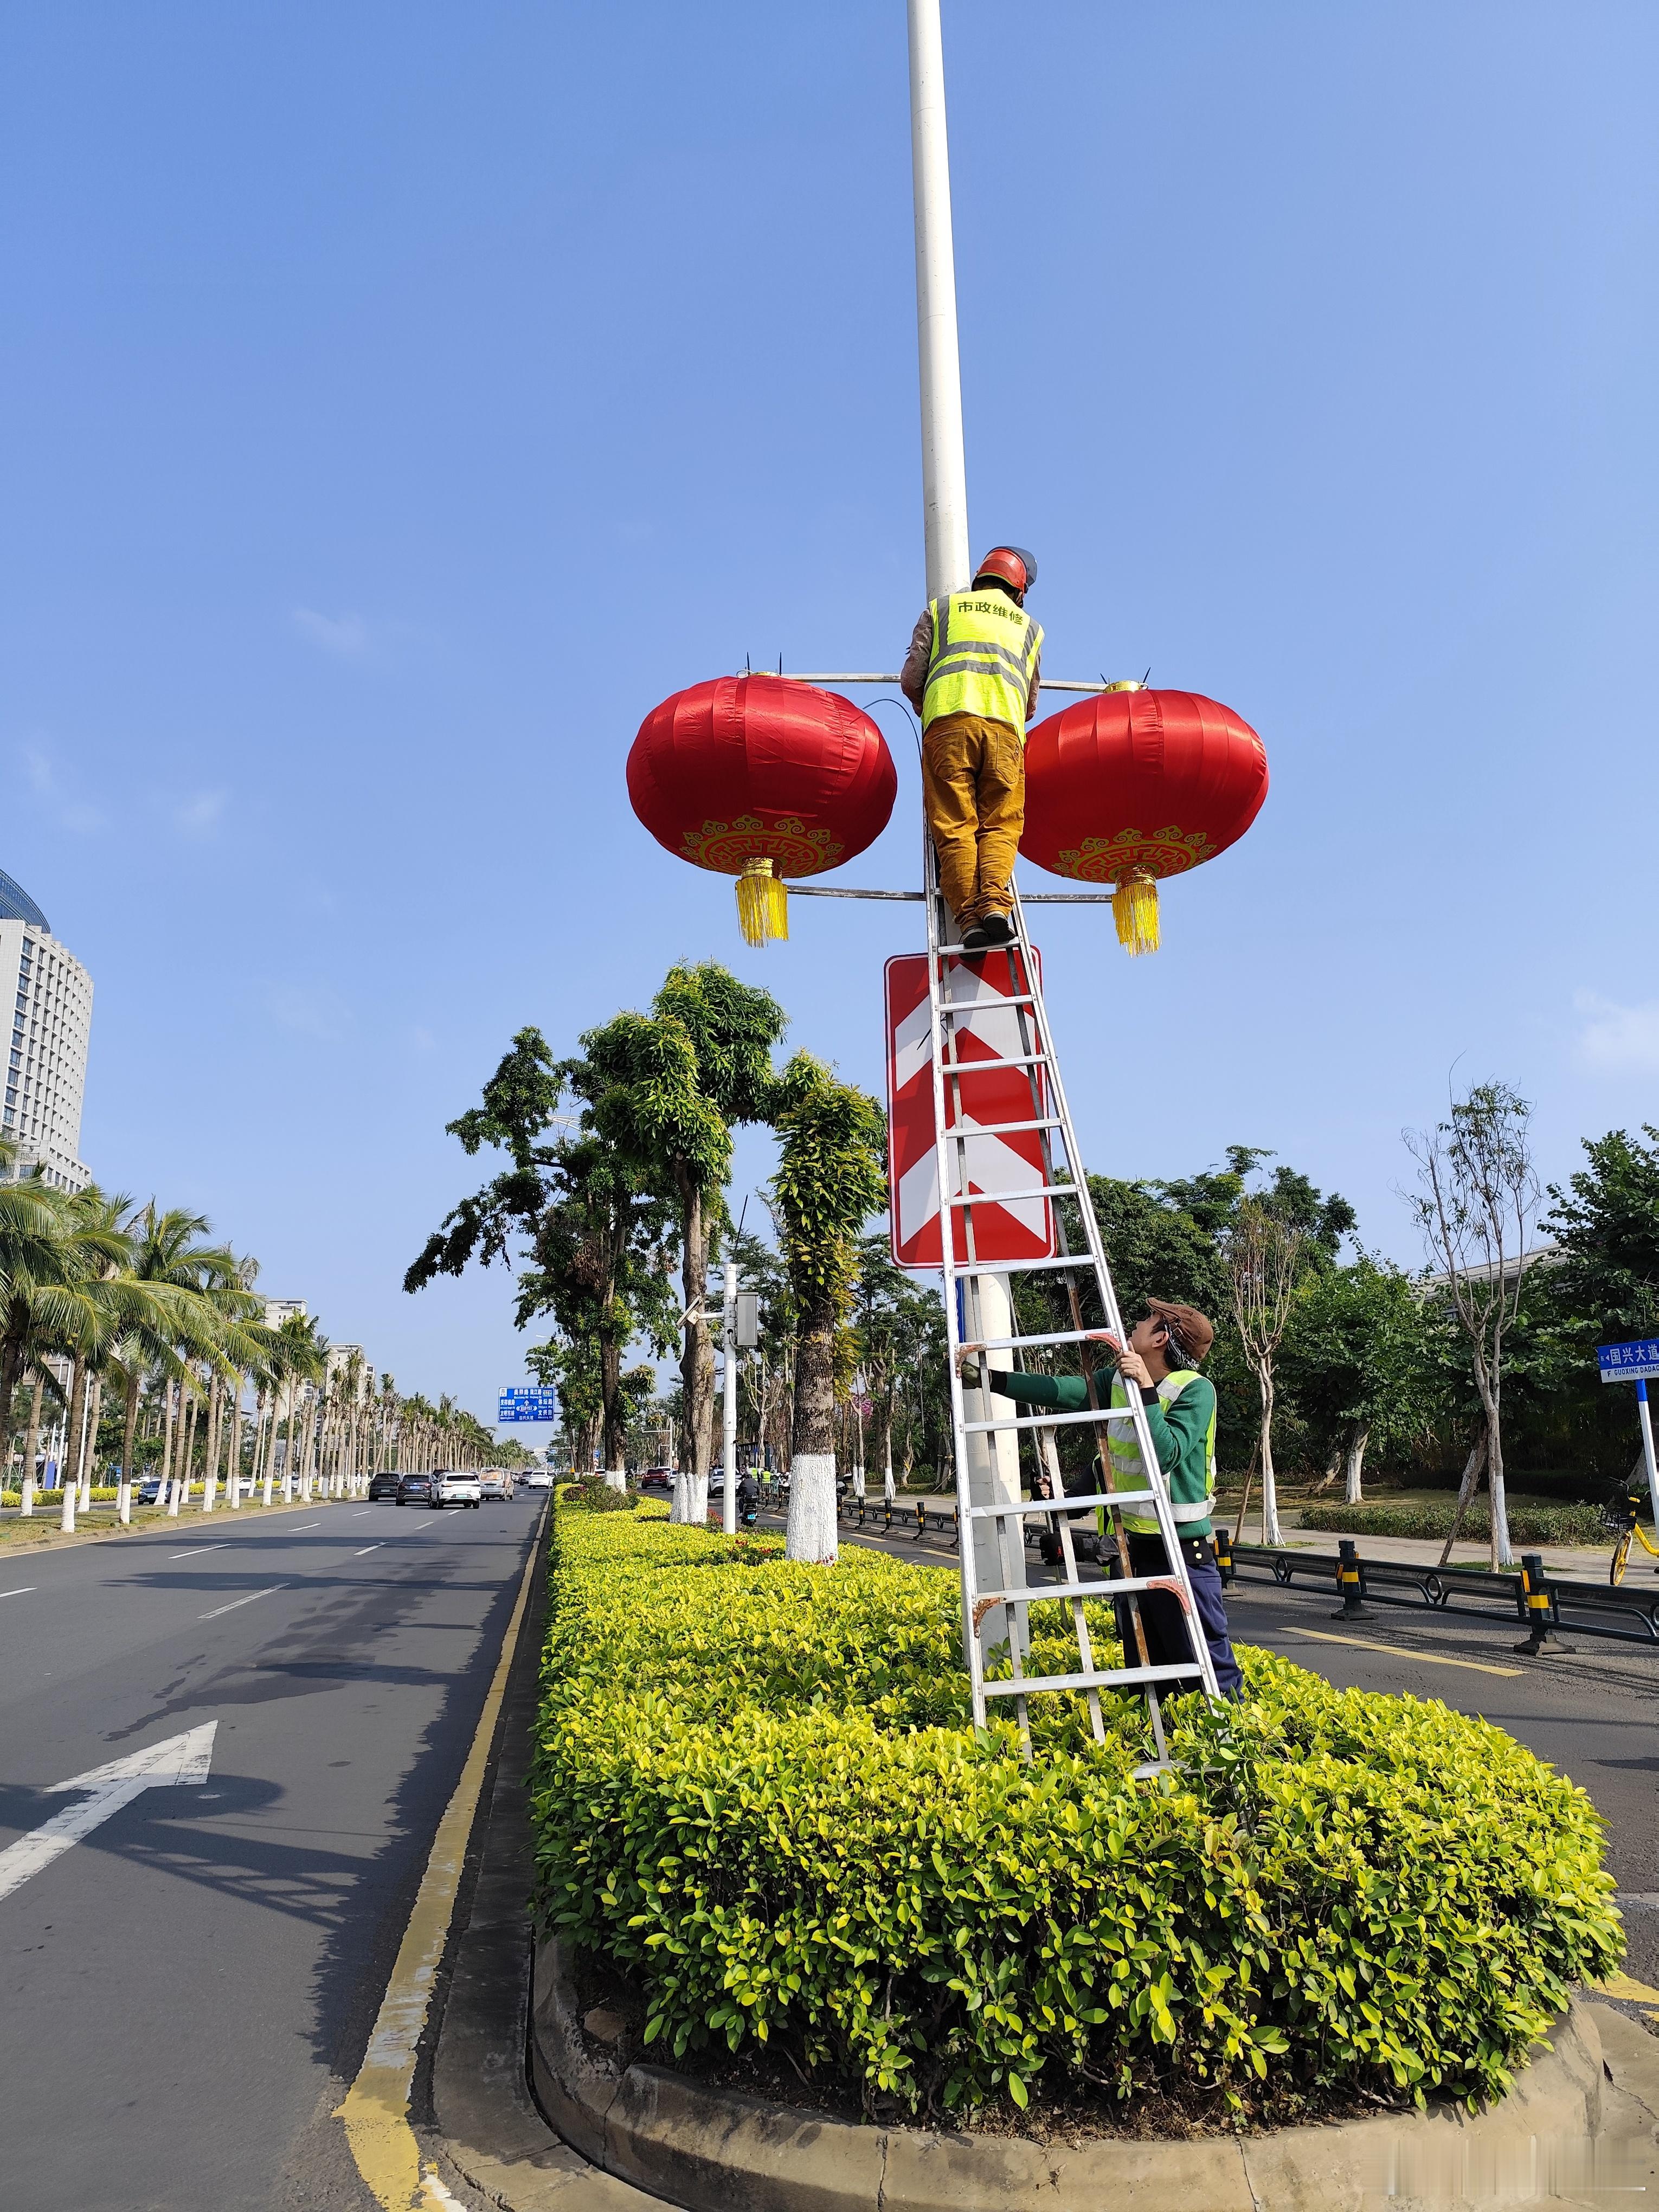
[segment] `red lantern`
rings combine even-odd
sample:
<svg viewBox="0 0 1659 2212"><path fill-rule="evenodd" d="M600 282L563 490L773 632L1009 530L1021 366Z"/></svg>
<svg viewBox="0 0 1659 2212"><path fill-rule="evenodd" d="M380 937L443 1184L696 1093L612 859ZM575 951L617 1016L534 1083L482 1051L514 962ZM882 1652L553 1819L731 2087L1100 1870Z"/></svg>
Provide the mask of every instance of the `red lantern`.
<svg viewBox="0 0 1659 2212"><path fill-rule="evenodd" d="M755 672L700 684L665 700L642 722L626 764L630 801L639 819L665 848L698 866L736 876L739 917L751 945L788 935L784 876L805 877L835 867L869 847L888 823L896 791L896 771L878 725L843 697L796 681Z"/></svg>
<svg viewBox="0 0 1659 2212"><path fill-rule="evenodd" d="M1039 866L1075 881L1113 884L1119 939L1133 953L1156 950L1159 940L1157 881L1195 867L1234 843L1249 827L1266 797L1268 778L1264 747L1257 733L1231 710L1200 695L1123 684L1073 704L1031 729L1026 750L1026 811L1019 851Z"/></svg>

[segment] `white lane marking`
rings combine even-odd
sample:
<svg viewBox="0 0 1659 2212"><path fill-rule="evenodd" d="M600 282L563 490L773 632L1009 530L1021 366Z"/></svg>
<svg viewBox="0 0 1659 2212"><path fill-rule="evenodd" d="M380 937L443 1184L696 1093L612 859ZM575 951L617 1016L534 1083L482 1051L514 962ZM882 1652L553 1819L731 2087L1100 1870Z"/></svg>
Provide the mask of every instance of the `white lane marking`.
<svg viewBox="0 0 1659 2212"><path fill-rule="evenodd" d="M297 1524L296 1528L289 1533L301 1533L307 1529L318 1528L324 1524L319 1522L305 1524Z"/></svg>
<svg viewBox="0 0 1659 2212"><path fill-rule="evenodd" d="M52 1786L47 1795L82 1790L93 1792L85 1803L69 1808L0 1853L0 1899L7 1895L148 1788L204 1784L209 1776L216 1722L210 1722Z"/></svg>
<svg viewBox="0 0 1659 2212"><path fill-rule="evenodd" d="M210 1611L198 1618L204 1620L211 1620L264 1595L273 1594L287 1585L273 1585L263 1590L258 1591Z"/></svg>
<svg viewBox="0 0 1659 2212"><path fill-rule="evenodd" d="M173 1560L218 1548L225 1548L229 1540L222 1540L215 1542L206 1543L194 1543L185 1550L168 1556Z"/></svg>
<svg viewBox="0 0 1659 2212"><path fill-rule="evenodd" d="M362 1517L375 1509L370 1508L355 1510L351 1517Z"/></svg>
<svg viewBox="0 0 1659 2212"><path fill-rule="evenodd" d="M19 1586L4 1591L0 1591L0 1597L9 1596L12 1595L27 1594L35 1589L37 1586Z"/></svg>
<svg viewBox="0 0 1659 2212"><path fill-rule="evenodd" d="M382 1547L382 1542L377 1542L358 1551L353 1555L360 1557L364 1556L374 1549Z"/></svg>

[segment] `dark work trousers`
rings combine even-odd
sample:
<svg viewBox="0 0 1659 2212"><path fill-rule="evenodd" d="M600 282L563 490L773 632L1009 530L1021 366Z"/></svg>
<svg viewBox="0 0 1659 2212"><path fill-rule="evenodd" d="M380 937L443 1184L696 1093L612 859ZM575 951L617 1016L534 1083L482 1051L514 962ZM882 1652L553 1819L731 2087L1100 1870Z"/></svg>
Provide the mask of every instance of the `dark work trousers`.
<svg viewBox="0 0 1659 2212"><path fill-rule="evenodd" d="M1188 1580L1222 1695L1235 1696L1242 1690L1243 1677L1231 1644L1221 1580L1209 1540L1200 1537L1182 1539ZM1137 1598L1150 1665L1171 1665L1190 1662L1193 1654L1180 1601L1173 1594L1160 1591L1143 1593ZM1135 1577L1156 1577L1170 1571L1163 1540L1155 1534L1127 1534L1129 1571ZM1125 1639L1125 1664L1136 1664L1132 1632Z"/></svg>

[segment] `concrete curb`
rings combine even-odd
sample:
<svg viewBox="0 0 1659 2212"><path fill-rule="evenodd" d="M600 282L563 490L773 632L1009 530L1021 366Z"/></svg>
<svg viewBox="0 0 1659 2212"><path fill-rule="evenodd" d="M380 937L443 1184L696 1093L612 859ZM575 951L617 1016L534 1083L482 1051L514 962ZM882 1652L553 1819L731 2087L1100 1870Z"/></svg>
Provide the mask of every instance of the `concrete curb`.
<svg viewBox="0 0 1659 2212"><path fill-rule="evenodd" d="M855 2125L694 2083L663 2068L635 2063L622 2070L594 2057L576 2021L567 1962L556 1941L538 1947L531 2062L538 2100L566 2140L607 2172L696 2212L1108 2212L1110 2207L1180 2203L1184 2212L1364 2212L1381 2205L1513 2204L1541 2200L1527 2193L1544 2173L1568 2181L1605 2164L1601 2008L1574 2000L1504 2103L1472 2118L1449 2109L1292 2129L1265 2136L1163 2142L1100 2139L1077 2150L1015 2138ZM1638 2149L1645 2135L1636 2102L1618 2114ZM1650 2093L1659 2098L1659 2045L1632 2028L1653 2050Z"/></svg>
<svg viewBox="0 0 1659 2212"><path fill-rule="evenodd" d="M528 1910L533 1863L526 1793L546 1589L538 1577L504 1701L495 1776L482 1810L481 1859L465 1927L457 1936L431 2075L434 2150L452 2181L508 2212L659 2212L664 2203L691 2212L1476 2212L1532 2203L1606 2206L1605 2191L1659 2192L1659 2040L1613 2005L1575 2000L1504 2103L1472 2119L1445 2111L1188 2142L1097 2141L1077 2151L1017 2138L847 2124L813 2112L708 2088L665 2068L608 2062L578 2026L567 1963L556 1942L538 1946L532 1960Z"/></svg>

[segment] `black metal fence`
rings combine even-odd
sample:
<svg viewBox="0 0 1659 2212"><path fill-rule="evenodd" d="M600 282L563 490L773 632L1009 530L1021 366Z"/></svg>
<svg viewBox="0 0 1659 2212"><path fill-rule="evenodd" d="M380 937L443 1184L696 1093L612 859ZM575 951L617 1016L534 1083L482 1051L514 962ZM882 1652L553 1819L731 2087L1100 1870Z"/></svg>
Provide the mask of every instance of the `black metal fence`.
<svg viewBox="0 0 1659 2212"><path fill-rule="evenodd" d="M1590 1583L1548 1572L1539 1553L1524 1553L1516 1575L1362 1557L1353 1542L1344 1540L1339 1555L1243 1543L1231 1546L1231 1572L1224 1565L1224 1580L1243 1573L1271 1580L1283 1588L1322 1583L1352 1608L1359 1606L1395 1606L1499 1622L1515 1622L1531 1631L1538 1648L1547 1648L1552 1630L1659 1647L1659 1579L1650 1578L1651 1586ZM1358 1571L1358 1584L1342 1583L1344 1565ZM1226 1532L1221 1531L1217 1551L1226 1553Z"/></svg>

